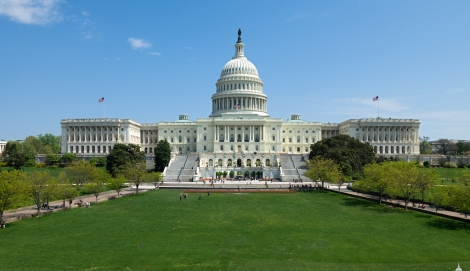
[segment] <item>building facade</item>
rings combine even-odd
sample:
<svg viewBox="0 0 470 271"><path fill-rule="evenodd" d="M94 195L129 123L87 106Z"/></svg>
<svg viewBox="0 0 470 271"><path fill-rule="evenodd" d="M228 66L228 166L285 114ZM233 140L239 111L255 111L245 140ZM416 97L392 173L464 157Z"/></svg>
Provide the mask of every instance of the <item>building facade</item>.
<svg viewBox="0 0 470 271"><path fill-rule="evenodd" d="M61 121L62 131L62 153L71 152L91 156L108 155L115 143L136 144L148 155L152 155L159 140L169 141L173 154L186 154L195 153L200 154L201 162L227 165L235 162L246 165L257 162L275 166L279 160L279 155L284 153L295 154L308 154L310 145L322 139L342 134L347 134L363 142L369 142L378 155L419 154L419 119L350 119L340 123L324 123L301 120L300 115L294 114L286 122L279 118L271 118L268 112L268 97L263 91L263 83L255 66L245 56L240 31L235 47L235 54L224 66L216 83L215 93L211 97L212 111L208 118L199 118L192 122L187 115L180 115L178 120L171 122L162 122L150 124L143 124L127 119L65 119Z"/></svg>

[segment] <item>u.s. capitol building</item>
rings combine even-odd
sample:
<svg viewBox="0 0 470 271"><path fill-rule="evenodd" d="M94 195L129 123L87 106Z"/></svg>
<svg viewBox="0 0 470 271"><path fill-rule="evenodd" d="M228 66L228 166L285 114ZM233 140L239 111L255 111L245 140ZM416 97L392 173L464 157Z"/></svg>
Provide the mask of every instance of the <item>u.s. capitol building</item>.
<svg viewBox="0 0 470 271"><path fill-rule="evenodd" d="M215 92L211 98L212 111L208 118L199 118L192 122L187 115L180 115L178 120L170 122L161 122L153 124L142 124L130 119L107 118L91 119L65 119L61 120L62 132L62 153L70 152L90 156L100 156L110 152L114 144L119 143L140 145L142 151L151 156L159 140L169 141L173 154L190 154L197 157L202 166L252 166L256 165L277 166L282 154L299 155L308 153L310 145L322 139L341 134L349 135L361 141L370 143L378 155L392 156L399 155L419 155L419 120L415 119L368 118L360 119L350 119L340 123L333 124L302 120L300 115L293 114L289 120L284 121L280 118L271 118L268 112L268 97L263 91L263 83L258 74L258 70L245 56L240 32L235 47L235 53L232 59L225 64L217 81Z"/></svg>

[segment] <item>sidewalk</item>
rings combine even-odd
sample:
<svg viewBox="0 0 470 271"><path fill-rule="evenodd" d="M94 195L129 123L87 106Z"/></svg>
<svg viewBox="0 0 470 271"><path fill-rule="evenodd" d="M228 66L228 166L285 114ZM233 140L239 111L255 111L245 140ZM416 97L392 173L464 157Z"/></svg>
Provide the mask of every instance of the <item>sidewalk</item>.
<svg viewBox="0 0 470 271"><path fill-rule="evenodd" d="M470 220L470 216L466 219L464 214L458 212L450 211L443 209L438 209L437 214L435 208L431 207L427 204L425 204L425 208L419 208L417 203L413 208L413 203L409 201L408 205L408 209L421 212L439 216L457 220L464 221L466 222ZM340 192L338 190L338 186L334 184L325 183L326 189L335 192L355 197L377 201L380 200L378 196L362 193L352 191L347 188L347 184L341 186ZM382 197L382 204L386 204L394 206L398 206L404 208L405 204L402 200L392 199L388 199L386 202L384 197Z"/></svg>
<svg viewBox="0 0 470 271"><path fill-rule="evenodd" d="M3 215L3 221L7 223L23 219L32 217L37 215L37 209L36 205L32 205L12 210L5 211ZM59 211L64 210L63 205L63 200L49 202L50 209L40 209L41 215L47 213ZM79 207L77 204L81 198L83 202L82 208L84 208L86 202L90 202L92 204L96 204L96 198L94 194L74 198L71 208L75 208ZM105 201L116 198L118 196L117 192L113 190L100 193L98 197L98 202ZM135 194L135 188L128 187L122 190L120 197ZM152 189L155 187L146 185L143 187L139 185L139 193L147 191L148 189ZM65 205L67 210L69 208L69 204L67 199Z"/></svg>

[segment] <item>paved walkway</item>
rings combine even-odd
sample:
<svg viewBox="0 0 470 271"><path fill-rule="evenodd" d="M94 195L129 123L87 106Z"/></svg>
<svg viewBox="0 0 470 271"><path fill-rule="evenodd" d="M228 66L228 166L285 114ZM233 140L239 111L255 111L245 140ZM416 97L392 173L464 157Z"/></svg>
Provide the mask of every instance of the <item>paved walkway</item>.
<svg viewBox="0 0 470 271"><path fill-rule="evenodd" d="M24 207L14 210L5 211L3 215L3 220L7 223L25 218L28 218L37 215L37 209L36 205ZM96 204L96 197L92 194L78 197L74 200L71 207L74 208L80 207L76 204L82 199L84 207L86 202L90 202L92 204ZM41 209L41 214L57 211L63 210L63 201L61 200L59 201L54 201L49 203L50 209ZM118 196L116 191L105 191L107 192L100 193L98 197L98 202L105 201ZM121 196L125 196L135 194L135 188L128 187L121 191ZM139 187L139 193L149 190L154 188L154 186L144 185ZM70 208L67 200L66 202L66 208Z"/></svg>
<svg viewBox="0 0 470 271"><path fill-rule="evenodd" d="M464 214L458 212L450 211L443 209L438 209L436 213L436 208L432 207L425 203L425 208L420 208L417 203L413 208L413 203L409 201L408 205L408 209L422 212L440 216L463 221L470 221L470 215L466 218ZM340 191L338 191L338 185L334 184L324 183L328 190L351 196L377 201L380 200L378 196L362 193L352 191L347 188L347 184L342 185ZM399 206L404 208L405 204L403 200L389 199L386 202L383 196L382 198L382 203L395 206Z"/></svg>

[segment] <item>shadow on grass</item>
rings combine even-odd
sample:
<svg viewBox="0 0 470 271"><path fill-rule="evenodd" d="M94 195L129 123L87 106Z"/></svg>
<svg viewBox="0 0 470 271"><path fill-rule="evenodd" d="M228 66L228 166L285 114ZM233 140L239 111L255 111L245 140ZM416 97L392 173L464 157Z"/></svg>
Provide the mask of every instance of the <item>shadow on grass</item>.
<svg viewBox="0 0 470 271"><path fill-rule="evenodd" d="M346 206L355 207L367 208L369 210L374 211L380 213L392 213L403 212L402 208L398 208L385 204L383 204L379 205L378 202L361 199L355 198L344 198L344 200L342 204Z"/></svg>
<svg viewBox="0 0 470 271"><path fill-rule="evenodd" d="M470 233L470 224L464 222L458 221L442 218L436 218L431 221L426 222L427 225L433 227L441 229L452 230L464 230Z"/></svg>

